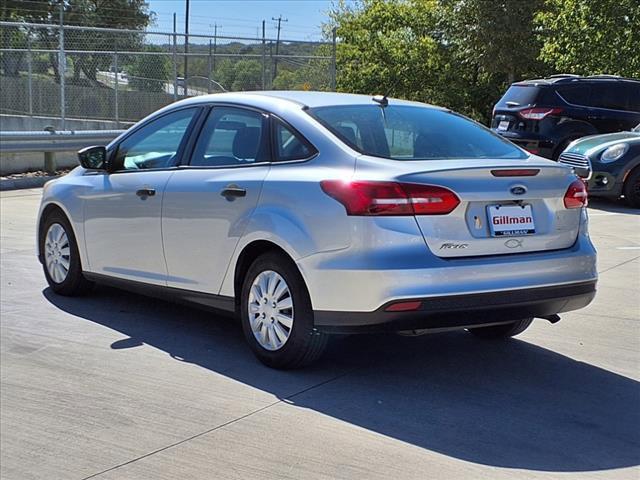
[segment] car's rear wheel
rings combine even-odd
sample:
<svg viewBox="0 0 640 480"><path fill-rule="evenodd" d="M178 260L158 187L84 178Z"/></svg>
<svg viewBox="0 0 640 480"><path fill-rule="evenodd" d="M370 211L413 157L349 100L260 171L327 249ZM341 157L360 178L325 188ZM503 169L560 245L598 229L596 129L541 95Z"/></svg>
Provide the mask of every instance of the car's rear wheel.
<svg viewBox="0 0 640 480"><path fill-rule="evenodd" d="M326 347L327 336L315 330L313 323L313 313L308 292L302 276L293 262L284 255L276 252L269 252L257 258L249 268L244 280L241 293L240 314L244 335L252 350L261 361L270 367L284 369L296 368L307 365L320 357Z"/></svg>
<svg viewBox="0 0 640 480"><path fill-rule="evenodd" d="M58 211L53 211L44 220L41 227L40 242L40 249L45 277L52 290L60 295L71 296L80 295L86 293L92 288L93 284L82 275L82 268L77 243L70 224L65 215Z"/></svg>
<svg viewBox="0 0 640 480"><path fill-rule="evenodd" d="M467 330L471 333L478 337L485 339L499 339L512 337L521 333L529 327L533 320L533 318L526 318L514 322L500 325L471 328Z"/></svg>
<svg viewBox="0 0 640 480"><path fill-rule="evenodd" d="M640 208L640 167L636 167L626 179L623 187L623 191L625 198L626 203L630 206L634 208Z"/></svg>

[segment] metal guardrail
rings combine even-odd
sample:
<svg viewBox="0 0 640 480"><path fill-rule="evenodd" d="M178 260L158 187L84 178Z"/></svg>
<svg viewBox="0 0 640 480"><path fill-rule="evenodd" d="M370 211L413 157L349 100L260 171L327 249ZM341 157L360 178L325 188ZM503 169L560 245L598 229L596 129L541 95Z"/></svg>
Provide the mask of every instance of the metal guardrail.
<svg viewBox="0 0 640 480"><path fill-rule="evenodd" d="M107 144L126 130L95 130L73 131L61 131L48 130L44 131L0 131L0 154L9 153L25 153L44 152L44 170L52 174L56 169L55 152L64 152L75 151L85 147L97 144Z"/></svg>
<svg viewBox="0 0 640 480"><path fill-rule="evenodd" d="M0 131L0 153L47 152L64 152L77 150L95 144L105 144L111 141L126 130L89 130L85 131L36 131L18 132Z"/></svg>

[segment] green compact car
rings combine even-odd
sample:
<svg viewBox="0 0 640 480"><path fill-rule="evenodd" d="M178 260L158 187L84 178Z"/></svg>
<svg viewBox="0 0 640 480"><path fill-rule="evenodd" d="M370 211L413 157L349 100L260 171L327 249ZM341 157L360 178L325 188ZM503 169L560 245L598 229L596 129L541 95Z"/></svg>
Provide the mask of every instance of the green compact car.
<svg viewBox="0 0 640 480"><path fill-rule="evenodd" d="M640 124L630 131L589 136L578 139L569 144L559 157L558 161L573 167L576 173L581 177L588 180L589 196L616 198L624 196L626 203L635 208L640 208Z"/></svg>

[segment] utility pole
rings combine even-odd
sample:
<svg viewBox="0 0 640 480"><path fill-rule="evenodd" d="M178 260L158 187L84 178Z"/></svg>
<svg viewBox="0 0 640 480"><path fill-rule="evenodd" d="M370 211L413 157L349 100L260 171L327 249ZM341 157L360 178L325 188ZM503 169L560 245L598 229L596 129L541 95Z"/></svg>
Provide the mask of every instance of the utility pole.
<svg viewBox="0 0 640 480"><path fill-rule="evenodd" d="M277 73L279 46L281 26L281 22L287 22L289 19L283 19L281 14L278 18L273 18L271 19L278 22L277 27L277 35L275 55L274 65L274 69L273 73L272 80L275 80Z"/></svg>
<svg viewBox="0 0 640 480"><path fill-rule="evenodd" d="M184 95L187 96L188 92L188 58L189 36L189 14L190 0L185 0L186 4L185 5L185 46L184 50L185 54L184 65Z"/></svg>
<svg viewBox="0 0 640 480"><path fill-rule="evenodd" d="M177 61L177 34L176 36L177 29L176 14L174 11L173 16L173 47L172 52L173 66L173 70L174 84L173 93L174 101L177 101L178 95L178 84Z"/></svg>
<svg viewBox="0 0 640 480"><path fill-rule="evenodd" d="M211 93L211 89L212 71L215 78L215 67L216 61L215 54L216 56L217 38L217 29L218 25L214 23L213 48L213 55L212 52L212 42L210 38L209 43L209 53L208 76L208 93Z"/></svg>
<svg viewBox="0 0 640 480"><path fill-rule="evenodd" d="M58 65L60 84L60 104L61 126L62 131L66 129L66 110L65 87L65 80L66 62L64 40L64 2L61 0L59 3L59 42Z"/></svg>

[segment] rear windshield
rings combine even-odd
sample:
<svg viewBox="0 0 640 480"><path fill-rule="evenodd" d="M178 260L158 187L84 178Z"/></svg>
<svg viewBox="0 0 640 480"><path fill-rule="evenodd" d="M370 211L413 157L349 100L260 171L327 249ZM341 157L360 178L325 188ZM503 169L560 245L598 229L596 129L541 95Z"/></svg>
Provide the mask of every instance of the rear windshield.
<svg viewBox="0 0 640 480"><path fill-rule="evenodd" d="M386 107L375 105L342 105L311 108L307 111L348 145L361 153L396 160L426 160L472 158L495 158L516 159L527 158L527 154L512 144L478 124L452 112L425 107L401 105L390 105Z"/></svg>
<svg viewBox="0 0 640 480"><path fill-rule="evenodd" d="M537 99L541 92L541 88L531 85L512 85L500 100L496 106L503 108L516 107L522 107L532 105L536 103Z"/></svg>

